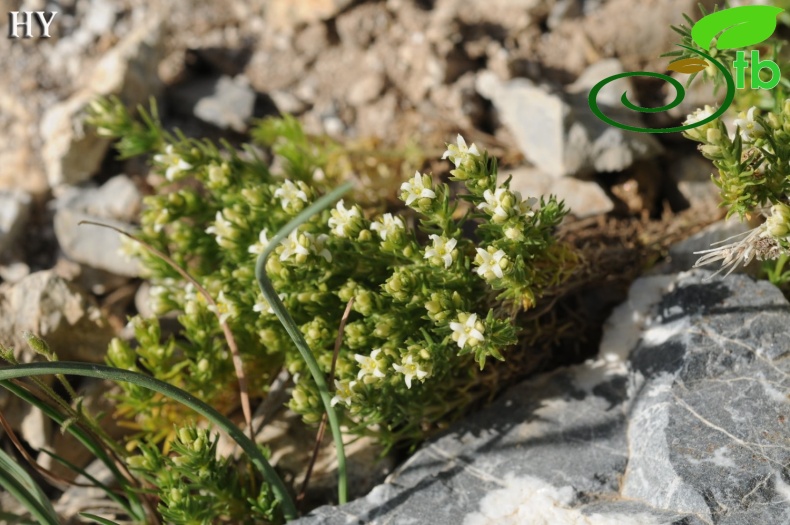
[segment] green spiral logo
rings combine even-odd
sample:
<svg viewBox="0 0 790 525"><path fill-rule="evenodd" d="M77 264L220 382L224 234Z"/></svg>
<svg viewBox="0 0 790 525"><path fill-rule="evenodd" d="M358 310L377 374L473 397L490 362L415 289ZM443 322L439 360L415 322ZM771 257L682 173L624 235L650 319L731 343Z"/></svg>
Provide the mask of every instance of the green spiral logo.
<svg viewBox="0 0 790 525"><path fill-rule="evenodd" d="M722 116L734 100L736 85L732 75L722 63L703 51L684 45L678 46L702 57L682 60L672 63L669 69L684 73L696 72L706 67L708 62L714 65L723 75L727 87L725 99L717 111L711 115L699 121L680 126L661 128L653 128L633 126L618 122L603 113L597 103L597 97L602 88L611 82L623 78L637 76L659 78L671 84L675 90L675 97L670 103L660 107L647 108L631 103L625 91L621 97L621 103L628 109L642 113L657 113L667 111L679 105L685 97L685 90L680 82L668 75L654 72L626 72L608 77L597 83L589 93L588 102L593 113L601 120L613 126L630 131L645 133L660 133L681 132L704 125ZM700 48L709 51L715 38L717 49L733 49L758 44L772 35L776 27L776 17L783 9L770 6L742 6L713 13L704 17L695 24L691 32L692 39Z"/></svg>

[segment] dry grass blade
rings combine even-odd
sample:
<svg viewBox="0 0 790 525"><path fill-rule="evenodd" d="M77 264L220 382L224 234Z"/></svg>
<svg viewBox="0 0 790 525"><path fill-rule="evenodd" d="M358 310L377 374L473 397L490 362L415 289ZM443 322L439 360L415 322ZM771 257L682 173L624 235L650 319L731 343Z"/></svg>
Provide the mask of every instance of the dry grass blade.
<svg viewBox="0 0 790 525"><path fill-rule="evenodd" d="M92 221L80 221L78 225L88 224L111 229L122 235L139 243L152 253L164 261L195 287L212 307L217 316L231 352L235 371L239 385L241 405L247 427L251 441L255 439L252 421L252 414L246 377L243 368L243 363L234 337L226 321L222 320L217 304L205 288L201 285L182 268L175 263L169 256L131 234L113 226Z"/></svg>

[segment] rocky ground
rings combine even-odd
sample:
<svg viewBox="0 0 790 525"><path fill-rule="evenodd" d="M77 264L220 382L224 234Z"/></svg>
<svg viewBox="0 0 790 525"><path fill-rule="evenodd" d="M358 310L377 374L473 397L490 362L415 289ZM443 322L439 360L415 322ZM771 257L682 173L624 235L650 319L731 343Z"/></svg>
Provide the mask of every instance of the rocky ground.
<svg viewBox="0 0 790 525"><path fill-rule="evenodd" d="M661 257L664 272L687 270L694 262L691 252L744 229L737 223L717 223L680 245L674 244L721 219L716 189L710 182L711 167L680 134L658 136L625 132L598 121L589 110L586 93L599 79L623 71L664 71L667 60L658 58L677 41L669 25L682 23L682 13L697 15L697 0L492 0L477 3L460 0L258 0L145 2L141 0L11 0L8 10L58 10L50 39L0 39L0 123L4 132L0 147L0 338L17 347L24 362L22 330L39 333L67 359L101 362L109 339L123 331L127 314L148 311L147 290L136 263L118 254L119 240L111 231L77 225L82 220L96 219L126 229L133 228L144 195L151 191L148 168L137 160L118 162L106 142L81 124L88 104L96 95L116 95L132 106L156 97L163 121L192 135L243 141L254 118L281 113L295 114L309 132L345 139L377 138L383 145L420 144L429 158L438 157L458 131L500 158L503 176L513 175L513 187L526 195L557 194L573 210L560 235L585 251L586 263L572 305L588 309L589 343L553 361L554 366L594 355L608 311L624 299L630 282ZM500 472L457 459L482 449L523 447L521 441L506 437L522 428L484 416L422 452L383 487L349 511L321 511L312 523L339 523L351 514L364 523L393 511L397 523L408 518L390 501L432 498L431 487L443 487L442 497L451 497L482 476L490 486L446 516L448 522L468 513L471 523L495 522L488 509L510 491L524 496L540 487L568 521L592 514L639 513L649 523L743 523L726 509L756 504L767 517L788 491L778 438L745 437L743 424L726 425L697 406L691 377L677 375L699 373L720 390L754 373L765 377L762 387L768 402L781 395L780 349L752 351L764 368L731 376L715 367L686 370L713 350L692 350L680 342L672 348L671 366L625 348L609 383L591 382L608 351L601 347L601 360L544 378L546 392L560 392L566 383L595 396L567 399L561 394L524 402L523 412L495 409L501 418L550 419L540 429L523 422L536 458L540 447L555 447L544 463L521 467L502 483ZM32 448L49 447L82 466L90 462L41 416L5 396L0 403L12 426ZM601 92L600 100L615 103L625 88L645 104L658 105L670 96L659 83L622 81ZM684 276L675 286L715 298L724 288L757 286L770 297L747 308L786 309L776 292L739 280L712 290ZM650 116L647 124L660 127L715 99L706 89L696 90L670 115ZM710 437L709 451L673 441L685 439L672 410ZM628 422L650 415L655 404L657 428L634 448ZM83 382L87 402L100 411L108 384ZM658 313L666 323L676 306L683 317L690 306L678 295ZM443 465L429 474L414 474L421 461L431 461L439 453ZM582 469L572 473L563 452L566 442ZM704 479L694 465L716 470L728 480ZM648 494L651 483L676 487L674 493ZM62 497L62 509L73 509L81 496ZM372 487L390 467L385 464L365 487ZM675 332L665 332L655 345L667 345ZM749 481L728 473L755 470ZM636 469L654 473L657 479L640 479ZM567 414L585 413L590 420L576 422ZM44 454L41 464L57 469ZM750 405L733 408L750 415ZM750 361L745 349L736 361ZM566 436L553 445L551 435ZM771 422L766 431L782 430Z"/></svg>

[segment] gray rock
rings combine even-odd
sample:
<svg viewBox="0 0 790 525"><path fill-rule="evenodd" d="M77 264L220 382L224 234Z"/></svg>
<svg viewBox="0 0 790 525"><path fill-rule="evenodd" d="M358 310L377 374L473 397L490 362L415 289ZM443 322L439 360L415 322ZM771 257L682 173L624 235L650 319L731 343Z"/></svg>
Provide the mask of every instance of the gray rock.
<svg viewBox="0 0 790 525"><path fill-rule="evenodd" d="M30 274L30 267L24 262L20 260L12 260L9 262L0 263L0 278L6 282L14 283L19 281Z"/></svg>
<svg viewBox="0 0 790 525"><path fill-rule="evenodd" d="M706 159L699 154L693 154L671 159L668 171L681 194L692 208L702 209L716 209L721 201L720 191L711 180L711 175L717 171L710 160Z"/></svg>
<svg viewBox="0 0 790 525"><path fill-rule="evenodd" d="M266 8L265 21L272 30L288 33L292 33L301 25L307 24L321 20L326 20L335 16L343 9L351 4L353 0L269 0Z"/></svg>
<svg viewBox="0 0 790 525"><path fill-rule="evenodd" d="M55 233L59 244L64 253L72 260L95 268L119 275L130 277L136 277L140 275L141 268L139 262L124 255L121 250L122 246L121 235L113 230L89 224L79 225L83 221L90 221L99 222L126 231L131 229L128 224L110 219L98 219L94 216L86 213L68 208L61 208L56 212L54 220Z"/></svg>
<svg viewBox="0 0 790 525"><path fill-rule="evenodd" d="M612 126L598 119L590 110L587 96L589 91L600 79L623 71L617 60L608 60L591 66L564 94L539 86L526 79L520 78L505 82L500 81L493 73L483 72L478 76L477 89L482 96L492 101L501 120L514 137L521 151L530 162L546 173L557 176L572 175L585 175L595 172L617 172L626 169L636 161L653 157L662 150L657 140L649 134L632 133ZM598 100L605 113L619 122L642 125L639 115L609 104L616 97L618 105L620 93L629 86L627 78L608 84L600 93Z"/></svg>
<svg viewBox="0 0 790 525"><path fill-rule="evenodd" d="M500 170L499 183L503 182L511 174L510 188L521 193L523 198L555 195L558 199L563 200L573 215L582 218L609 212L614 208L614 204L603 189L596 182L582 181L574 178L566 177L559 178L544 173L537 169L528 167L522 167L509 170Z"/></svg>
<svg viewBox="0 0 790 525"><path fill-rule="evenodd" d="M21 94L14 93L17 87L11 84L11 79L16 74L6 71L8 85L0 84L0 126L4 131L4 140L0 142L0 189L21 189L39 196L44 194L49 187L36 145L39 140L37 126L38 118L36 101L23 98ZM6 57L6 64L14 63L12 58Z"/></svg>
<svg viewBox="0 0 790 525"><path fill-rule="evenodd" d="M354 84L348 94L348 102L354 106L360 106L376 99L385 87L385 78L383 74L379 74L373 73L362 78Z"/></svg>
<svg viewBox="0 0 790 525"><path fill-rule="evenodd" d="M23 332L28 331L43 337L61 360L72 360L100 362L114 333L93 300L76 287L49 271L35 272L14 284L6 283L0 285L0 343L14 347L17 358L24 362L30 361L33 356L26 343Z"/></svg>
<svg viewBox="0 0 790 525"><path fill-rule="evenodd" d="M99 96L116 95L131 107L147 101L148 97L157 94L161 88L157 70L161 55L161 18L153 13L99 60L90 74L86 75L85 87L67 99L49 108L39 121L42 141L41 155L49 184L52 188L62 184L75 184L88 179L97 172L109 146L109 140L98 135L84 124L88 105Z"/></svg>
<svg viewBox="0 0 790 525"><path fill-rule="evenodd" d="M137 218L142 202L142 195L133 180L125 175L117 175L106 182L99 188L92 187L84 188L72 187L62 188L56 204L58 208L68 208L84 212L95 217L111 219L122 221L131 221Z"/></svg>
<svg viewBox="0 0 790 525"><path fill-rule="evenodd" d="M84 124L90 102L94 99L94 93L82 92L69 99L50 108L44 115L41 122L41 135L43 139L42 158L46 167L48 180L51 188L62 184L74 184L88 179L97 172L109 146L109 140L99 136Z"/></svg>
<svg viewBox="0 0 790 525"><path fill-rule="evenodd" d="M305 524L392 524L423 523L462 525L491 524L613 525L617 524L758 525L790 521L790 484L786 472L790 451L787 441L790 342L783 336L790 321L790 306L777 288L742 275L707 281L710 272L698 271L639 279L633 284L627 301L615 310L608 322L598 358L526 381L509 391L494 404L426 445L367 496L341 507L321 507L295 523Z"/></svg>
<svg viewBox="0 0 790 525"><path fill-rule="evenodd" d="M289 91L285 90L275 90L268 93L279 112L293 115L297 115L303 112L307 109L307 104Z"/></svg>
<svg viewBox="0 0 790 525"><path fill-rule="evenodd" d="M583 8L582 4L587 4L581 0L558 0L551 10L546 23L549 29L556 29L562 21L579 17L583 12Z"/></svg>
<svg viewBox="0 0 790 525"><path fill-rule="evenodd" d="M221 129L231 129L242 134L248 129L248 125L253 116L256 97L255 91L251 88L248 80L243 75L239 75L234 78L223 76L210 83L211 94L199 99L194 106L194 113L196 117Z"/></svg>
<svg viewBox="0 0 790 525"><path fill-rule="evenodd" d="M30 195L24 191L14 190L0 190L0 255L11 247L11 246L18 238L24 229L28 220L32 203L32 199Z"/></svg>
<svg viewBox="0 0 790 525"><path fill-rule="evenodd" d="M102 270L111 274L128 277L139 276L140 264L121 253L121 236L113 230L92 225L79 225L79 221L92 221L110 225L125 231L130 231L134 229L129 223L137 217L142 201L142 196L133 181L124 174L112 178L99 188L77 188L73 187L61 188L60 195L53 205L56 209L54 220L55 235L64 254L70 259L93 269ZM118 280L95 273L87 279L92 289L95 285L102 287L102 282ZM84 268L82 272L84 278L86 273Z"/></svg>
<svg viewBox="0 0 790 525"><path fill-rule="evenodd" d="M71 524L82 523L82 518L78 516L80 512L89 512L111 520L117 520L125 514L120 506L108 499L105 491L95 486L70 486L54 503L54 507L59 517L63 519L65 523ZM106 485L112 485L117 481L111 471L101 460L96 459L85 468L85 472L93 478ZM88 485L92 485L94 481L81 474L74 481Z"/></svg>

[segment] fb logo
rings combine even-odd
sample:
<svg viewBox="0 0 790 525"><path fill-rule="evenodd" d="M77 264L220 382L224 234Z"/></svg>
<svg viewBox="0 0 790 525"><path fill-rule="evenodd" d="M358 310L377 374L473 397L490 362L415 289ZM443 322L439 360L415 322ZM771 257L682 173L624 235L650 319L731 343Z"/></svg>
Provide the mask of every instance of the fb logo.
<svg viewBox="0 0 790 525"><path fill-rule="evenodd" d="M608 124L626 130L645 133L664 133L685 131L708 123L722 116L733 101L736 89L743 89L745 85L746 68L751 65L751 86L755 89L772 89L780 82L780 71L778 65L770 60L761 60L758 51L753 50L748 58L745 51L737 51L733 65L736 75L735 79L723 64L705 52L710 52L714 38L716 49L723 50L740 48L761 43L772 35L776 27L776 16L784 10L776 7L759 5L732 8L710 14L698 21L692 28L691 37L695 44L705 51L701 51L684 45L679 46L699 56L675 61L670 64L669 69L681 73L695 73L707 68L710 62L723 75L727 88L726 96L720 108L713 114L699 121L680 126L664 128L647 128L622 124L606 116L597 105L597 95L606 84L620 78L635 76L645 76L659 78L668 82L674 87L676 94L674 100L668 104L657 108L645 108L629 102L626 91L621 98L622 104L629 109L644 113L656 113L670 110L680 104L685 96L685 90L679 81L667 75L651 72L626 72L608 77L597 83L589 93L588 100L591 109L596 116ZM767 68L771 73L771 79L763 82L758 73Z"/></svg>

